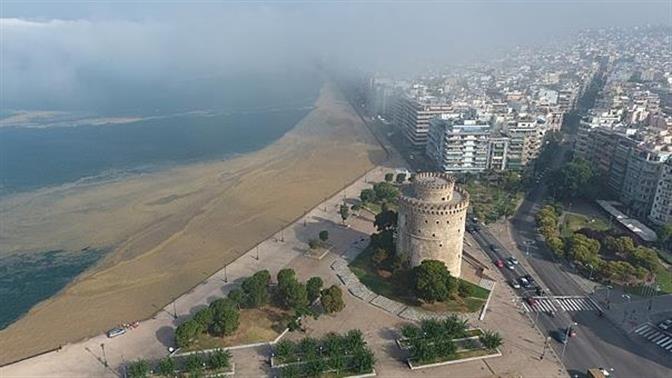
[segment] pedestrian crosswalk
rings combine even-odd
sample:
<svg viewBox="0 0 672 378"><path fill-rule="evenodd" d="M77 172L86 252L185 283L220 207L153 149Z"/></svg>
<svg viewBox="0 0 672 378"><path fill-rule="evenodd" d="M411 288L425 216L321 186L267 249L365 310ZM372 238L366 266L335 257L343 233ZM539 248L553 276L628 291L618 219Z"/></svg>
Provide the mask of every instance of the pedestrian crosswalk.
<svg viewBox="0 0 672 378"><path fill-rule="evenodd" d="M597 311L601 309L589 298L584 296L544 296L542 297L533 297L533 305L526 301L523 301L522 305L524 312L551 312L553 313L563 311L567 312L590 311Z"/></svg>
<svg viewBox="0 0 672 378"><path fill-rule="evenodd" d="M647 323L640 326L634 330L635 333L645 338L668 352L672 353L672 334L669 334L661 330L650 324Z"/></svg>

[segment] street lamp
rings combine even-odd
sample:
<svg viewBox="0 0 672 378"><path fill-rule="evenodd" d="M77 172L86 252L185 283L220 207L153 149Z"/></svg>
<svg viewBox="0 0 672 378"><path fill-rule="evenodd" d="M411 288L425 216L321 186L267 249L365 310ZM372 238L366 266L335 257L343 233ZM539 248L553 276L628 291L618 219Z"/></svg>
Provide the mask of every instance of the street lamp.
<svg viewBox="0 0 672 378"><path fill-rule="evenodd" d="M224 267L224 276L225 274L224 281L226 283L228 283L227 267L227 266L226 264Z"/></svg>
<svg viewBox="0 0 672 378"><path fill-rule="evenodd" d="M567 345L569 341L569 333L573 326L577 326L579 324L576 322L572 322L567 328L565 334L565 343L563 343L563 347L561 357L561 361L564 361L564 356Z"/></svg>
<svg viewBox="0 0 672 378"><path fill-rule="evenodd" d="M103 343L100 344L102 351L104 366L107 367L108 367L108 362L106 357L105 348L105 344Z"/></svg>

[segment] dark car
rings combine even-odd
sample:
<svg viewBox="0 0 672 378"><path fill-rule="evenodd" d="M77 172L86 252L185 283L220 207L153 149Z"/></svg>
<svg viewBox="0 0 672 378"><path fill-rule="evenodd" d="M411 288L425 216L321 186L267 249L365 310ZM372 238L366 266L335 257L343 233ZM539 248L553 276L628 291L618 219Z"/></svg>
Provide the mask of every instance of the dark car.
<svg viewBox="0 0 672 378"><path fill-rule="evenodd" d="M520 283L523 288L529 288L531 284L530 283L525 277L520 277L519 280Z"/></svg>
<svg viewBox="0 0 672 378"><path fill-rule="evenodd" d="M543 289L541 287L537 286L536 288L535 286L535 292L537 296L541 296L545 295L545 293Z"/></svg>
<svg viewBox="0 0 672 378"><path fill-rule="evenodd" d="M567 337L565 332L567 332L564 330L556 330L551 333L551 336L557 341L563 344L566 344L567 342Z"/></svg>
<svg viewBox="0 0 672 378"><path fill-rule="evenodd" d="M534 283L535 281L533 277L529 274L527 274L522 277L525 277L530 283Z"/></svg>
<svg viewBox="0 0 672 378"><path fill-rule="evenodd" d="M492 244L491 246L490 244L490 248L493 252L498 253L499 253L499 249L496 245Z"/></svg>

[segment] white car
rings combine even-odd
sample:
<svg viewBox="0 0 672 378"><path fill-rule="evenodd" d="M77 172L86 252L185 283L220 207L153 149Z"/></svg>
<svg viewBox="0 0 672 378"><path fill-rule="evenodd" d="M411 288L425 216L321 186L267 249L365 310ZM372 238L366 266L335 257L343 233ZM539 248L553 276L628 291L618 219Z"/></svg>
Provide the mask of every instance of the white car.
<svg viewBox="0 0 672 378"><path fill-rule="evenodd" d="M663 330L670 330L672 327L672 319L668 319L658 324L658 328L662 329Z"/></svg>
<svg viewBox="0 0 672 378"><path fill-rule="evenodd" d="M511 270L514 270L515 269L515 265L509 260L507 260L506 263L506 267Z"/></svg>
<svg viewBox="0 0 672 378"><path fill-rule="evenodd" d="M521 285L517 282L515 280L510 282L511 286L515 289L520 289L521 287Z"/></svg>
<svg viewBox="0 0 672 378"><path fill-rule="evenodd" d="M514 257L512 256L507 259L513 264L516 265L520 264L519 263L519 261Z"/></svg>

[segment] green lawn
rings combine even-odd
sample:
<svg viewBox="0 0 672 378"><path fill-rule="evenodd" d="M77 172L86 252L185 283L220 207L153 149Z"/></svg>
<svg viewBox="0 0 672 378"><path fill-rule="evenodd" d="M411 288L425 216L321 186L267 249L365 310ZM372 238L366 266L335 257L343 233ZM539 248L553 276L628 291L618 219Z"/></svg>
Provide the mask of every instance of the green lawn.
<svg viewBox="0 0 672 378"><path fill-rule="evenodd" d="M672 293L672 272L661 265L656 272L656 282L661 288L661 292L668 293Z"/></svg>
<svg viewBox="0 0 672 378"><path fill-rule="evenodd" d="M566 212L564 218L563 224L561 226L561 233L563 237L569 237L575 232L581 229L586 228L592 229L598 231L608 231L610 228L609 222L605 219L600 217L590 218L580 214L568 212Z"/></svg>
<svg viewBox="0 0 672 378"><path fill-rule="evenodd" d="M242 309L240 312L239 325L238 330L229 336L221 337L212 336L206 333L200 334L190 346L182 351L203 350L262 342L274 340L286 327L292 315L287 311L269 305L258 309Z"/></svg>
<svg viewBox="0 0 672 378"><path fill-rule="evenodd" d="M385 277L381 276L371 262L372 248L366 248L350 265L351 270L360 280L365 285L372 291L378 294L410 306L420 307L428 311L435 312L474 312L479 310L483 305L489 294L488 290L467 281L461 280L472 287L472 293L473 297L463 298L430 304L423 303L416 298L412 289L411 276L411 272L407 271L396 273L389 277Z"/></svg>

